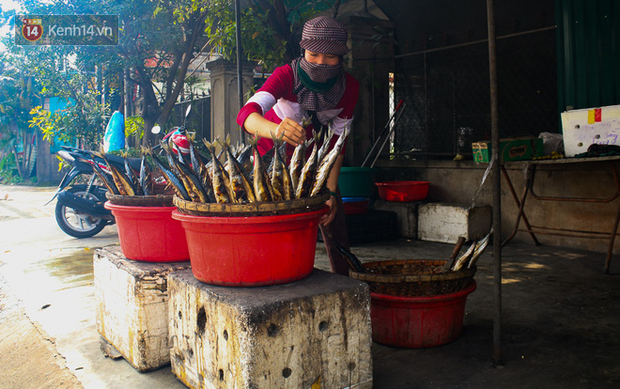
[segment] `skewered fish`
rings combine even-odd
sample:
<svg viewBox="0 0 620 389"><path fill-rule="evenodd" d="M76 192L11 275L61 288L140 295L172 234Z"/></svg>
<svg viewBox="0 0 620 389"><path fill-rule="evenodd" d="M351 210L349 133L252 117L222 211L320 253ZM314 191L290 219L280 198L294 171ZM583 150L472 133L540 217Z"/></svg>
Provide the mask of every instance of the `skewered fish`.
<svg viewBox="0 0 620 389"><path fill-rule="evenodd" d="M472 244L466 252L457 259L451 270L453 271L457 271L461 269L471 258L474 252L476 245L477 242L474 240Z"/></svg>
<svg viewBox="0 0 620 389"><path fill-rule="evenodd" d="M481 255L485 250L490 240L490 236L492 235L492 229L484 238L477 242L475 247L474 252L466 268L470 268L475 265L476 262Z"/></svg>
<svg viewBox="0 0 620 389"><path fill-rule="evenodd" d="M291 178L292 183L295 190L297 188L305 160L307 148L309 144L311 144L312 140L306 140L298 145L295 149L291 158L289 165L289 171Z"/></svg>
<svg viewBox="0 0 620 389"><path fill-rule="evenodd" d="M141 161L139 176L139 184L141 188L143 193L148 196L153 194L152 188L151 169L146 159L146 153L147 155L146 149L142 147L141 150L142 154Z"/></svg>
<svg viewBox="0 0 620 389"><path fill-rule="evenodd" d="M105 172L99 165L95 158L91 156L92 157L93 167L94 171L104 184L108 190L112 193L116 195L120 195L120 193L110 174Z"/></svg>
<svg viewBox="0 0 620 389"><path fill-rule="evenodd" d="M131 183L136 195L142 195L143 193L139 183L138 177L136 173L130 165L128 159L128 152L126 151L122 153L125 171L127 177Z"/></svg>
<svg viewBox="0 0 620 389"><path fill-rule="evenodd" d="M319 194L324 189L328 177L334 164L344 145L344 142L350 131L350 128L345 128L344 132L340 136L333 148L320 162L319 166L317 169L316 177L311 189L310 195L311 197Z"/></svg>
<svg viewBox="0 0 620 389"><path fill-rule="evenodd" d="M259 153L257 146L258 135L250 140L253 153L253 187L257 202L270 202L273 198L271 184L264 166L264 162Z"/></svg>
<svg viewBox="0 0 620 389"><path fill-rule="evenodd" d="M120 195L133 196L137 194L131 183L128 177L114 165L109 162L104 152L94 154L101 158L105 161L112 175L113 180L118 190Z"/></svg>
<svg viewBox="0 0 620 389"><path fill-rule="evenodd" d="M274 155L271 162L269 174L270 182L272 187L273 201L281 201L285 199L284 195L283 172L280 154L278 150L281 145L282 137L278 138L272 132L272 137L274 144L273 148L274 150Z"/></svg>
<svg viewBox="0 0 620 389"><path fill-rule="evenodd" d="M318 146L316 141L312 149L311 153L303 167L297 187L295 193L295 199L303 198L308 196L312 188L313 182L315 177L317 162L318 150ZM316 140L316 133L314 133L314 137Z"/></svg>
<svg viewBox="0 0 620 389"><path fill-rule="evenodd" d="M213 187L213 193L217 203L230 203L234 197L230 192L230 182L222 164L215 154L215 146L205 139L202 140L212 157L211 170L211 175Z"/></svg>
<svg viewBox="0 0 620 389"><path fill-rule="evenodd" d="M192 200L192 201L203 202L208 202L209 197L198 178L194 174L187 165L174 159L172 151L168 145L162 142L162 147L167 155L169 164L173 172L177 173L177 174Z"/></svg>
<svg viewBox="0 0 620 389"><path fill-rule="evenodd" d="M230 149L230 136L228 136L225 142L220 141L219 143L224 149L227 154L228 160L228 168L230 187L233 202L237 203L256 202L256 199L254 195L254 191L241 165L237 160Z"/></svg>
<svg viewBox="0 0 620 389"><path fill-rule="evenodd" d="M178 197L191 202L192 199L181 181L172 171L165 167L161 161L158 158L152 151L152 149L149 149L148 152L157 169L159 170L166 179L168 185L172 187Z"/></svg>

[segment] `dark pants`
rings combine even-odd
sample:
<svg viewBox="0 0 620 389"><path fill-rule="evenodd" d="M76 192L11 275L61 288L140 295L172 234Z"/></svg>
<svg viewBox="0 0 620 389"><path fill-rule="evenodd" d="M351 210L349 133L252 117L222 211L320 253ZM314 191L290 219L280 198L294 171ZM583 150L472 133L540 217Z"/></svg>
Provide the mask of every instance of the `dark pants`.
<svg viewBox="0 0 620 389"><path fill-rule="evenodd" d="M333 221L329 224L324 226L320 226L320 228L330 262L332 271L334 273L349 276L349 264L332 241L335 240L342 246L348 250L350 249L347 230L345 219L345 214L342 200L339 189L338 189L335 197L337 206L336 214Z"/></svg>

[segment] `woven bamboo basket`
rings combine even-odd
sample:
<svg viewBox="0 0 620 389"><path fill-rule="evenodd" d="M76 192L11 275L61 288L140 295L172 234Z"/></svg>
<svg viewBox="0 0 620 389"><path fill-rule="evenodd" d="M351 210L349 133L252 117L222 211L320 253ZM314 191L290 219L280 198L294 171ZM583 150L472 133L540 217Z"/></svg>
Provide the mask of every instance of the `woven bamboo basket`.
<svg viewBox="0 0 620 389"><path fill-rule="evenodd" d="M355 272L351 268L349 272L351 277L368 283L371 292L395 296L409 297L426 296L433 296L456 292L464 289L472 283L476 267L455 271L441 272L446 260L387 260L363 263L366 273Z"/></svg>
<svg viewBox="0 0 620 389"><path fill-rule="evenodd" d="M173 195L166 195L162 194L145 196L135 196L117 195L107 192L106 195L111 204L117 205L128 206L160 207L173 207Z"/></svg>
<svg viewBox="0 0 620 389"><path fill-rule="evenodd" d="M175 195L173 198L173 202L179 212L187 215L200 216L237 217L270 216L284 215L309 212L318 210L324 207L324 203L329 199L330 195L329 191L325 191L316 196L305 198L274 202L240 203L203 203L184 200Z"/></svg>

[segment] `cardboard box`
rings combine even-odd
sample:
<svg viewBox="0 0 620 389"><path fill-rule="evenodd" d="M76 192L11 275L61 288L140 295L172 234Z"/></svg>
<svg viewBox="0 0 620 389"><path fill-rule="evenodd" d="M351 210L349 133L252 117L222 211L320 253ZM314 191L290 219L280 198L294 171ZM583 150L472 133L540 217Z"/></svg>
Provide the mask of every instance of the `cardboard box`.
<svg viewBox="0 0 620 389"><path fill-rule="evenodd" d="M543 155L543 142L541 138L529 137L524 138L504 139L500 140L500 162L507 162L523 160L529 160ZM475 162L481 163L480 162L486 163L490 162L492 149L491 146L491 141L480 141L472 143L473 157Z"/></svg>
<svg viewBox="0 0 620 389"><path fill-rule="evenodd" d="M567 111L561 114L565 155L566 157L570 157L587 152L588 147L592 144L620 145L620 105L597 108L583 109Z"/></svg>

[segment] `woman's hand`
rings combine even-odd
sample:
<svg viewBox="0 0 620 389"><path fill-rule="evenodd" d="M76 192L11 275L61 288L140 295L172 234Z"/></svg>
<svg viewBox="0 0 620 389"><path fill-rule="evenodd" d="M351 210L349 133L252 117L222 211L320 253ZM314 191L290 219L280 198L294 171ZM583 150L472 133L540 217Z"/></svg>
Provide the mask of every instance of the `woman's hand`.
<svg viewBox="0 0 620 389"><path fill-rule="evenodd" d="M306 133L304 128L298 123L294 120L290 118L285 118L278 126L275 133L276 136L279 137L283 134L283 140L288 143L295 147L297 146L306 140Z"/></svg>
<svg viewBox="0 0 620 389"><path fill-rule="evenodd" d="M336 200L334 196L331 196L325 203L329 208L328 212L324 215L323 215L319 221L319 224L323 226L328 224L332 222L335 216L337 208L337 204Z"/></svg>

